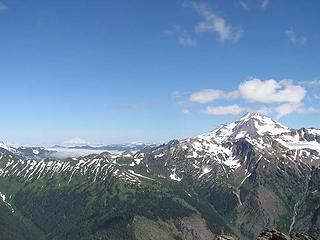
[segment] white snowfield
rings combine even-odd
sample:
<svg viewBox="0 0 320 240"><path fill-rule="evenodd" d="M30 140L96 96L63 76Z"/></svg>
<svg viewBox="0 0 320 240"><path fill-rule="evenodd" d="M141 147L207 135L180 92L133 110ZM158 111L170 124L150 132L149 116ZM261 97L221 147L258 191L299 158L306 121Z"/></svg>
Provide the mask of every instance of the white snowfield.
<svg viewBox="0 0 320 240"><path fill-rule="evenodd" d="M297 133L293 134L295 135L284 135L278 136L274 139L277 141L281 144L289 149L293 150L310 149L320 152L320 143L315 140L311 141L308 141L302 138L304 136L301 136ZM318 135L320 140L320 133L319 129L317 132L315 129L307 129L307 133L309 133L316 136Z"/></svg>

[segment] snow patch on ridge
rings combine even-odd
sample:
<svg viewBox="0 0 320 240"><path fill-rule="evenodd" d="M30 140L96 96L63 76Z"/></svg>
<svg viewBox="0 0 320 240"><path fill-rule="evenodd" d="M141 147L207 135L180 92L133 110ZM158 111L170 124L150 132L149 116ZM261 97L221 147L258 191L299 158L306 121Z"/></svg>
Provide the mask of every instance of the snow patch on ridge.
<svg viewBox="0 0 320 240"><path fill-rule="evenodd" d="M280 135L275 138L275 140L285 147L291 150L311 149L320 152L320 143L314 140L315 141L308 141L304 139L304 130L301 137L297 132L293 134L286 134ZM309 134L317 135L320 130L318 129L306 129Z"/></svg>
<svg viewBox="0 0 320 240"><path fill-rule="evenodd" d="M282 145L291 150L311 149L315 150L319 152L320 152L320 144L318 142L314 141L309 141L311 142L305 141L286 141L279 139L276 140Z"/></svg>
<svg viewBox="0 0 320 240"><path fill-rule="evenodd" d="M172 173L170 175L170 179L177 181L181 181L183 179L179 177L178 177L176 173L176 168L174 168L173 170L172 168Z"/></svg>
<svg viewBox="0 0 320 240"><path fill-rule="evenodd" d="M38 155L39 153L39 151L34 149L33 151L32 149L33 154Z"/></svg>
<svg viewBox="0 0 320 240"><path fill-rule="evenodd" d="M10 152L14 152L13 153L17 151L16 149L7 145L0 141L0 148L4 149Z"/></svg>
<svg viewBox="0 0 320 240"><path fill-rule="evenodd" d="M13 214L14 212L14 210L12 206L9 202L6 201L6 197L5 194L4 194L0 192L0 198L11 211Z"/></svg>
<svg viewBox="0 0 320 240"><path fill-rule="evenodd" d="M206 166L202 168L202 173L200 174L198 178L200 178L205 175L209 173L209 171L210 173L212 169Z"/></svg>

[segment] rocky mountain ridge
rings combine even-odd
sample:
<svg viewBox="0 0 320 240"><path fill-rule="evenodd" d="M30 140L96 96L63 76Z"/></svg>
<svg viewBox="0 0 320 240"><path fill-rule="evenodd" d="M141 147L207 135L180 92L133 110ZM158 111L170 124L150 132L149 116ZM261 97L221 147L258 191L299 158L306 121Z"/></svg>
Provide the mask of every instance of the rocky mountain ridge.
<svg viewBox="0 0 320 240"><path fill-rule="evenodd" d="M26 159L6 152L0 154L0 179L13 179L22 183L31 182L50 182L59 180L59 184L68 187L97 184L109 185L115 181L125 185L128 190L153 186L159 191L174 194L181 203L187 201L191 207L199 201L204 201L214 216L208 215L205 210L197 210L214 233L227 229L234 234L245 239L255 239L265 227L276 227L287 233L306 232L315 237L320 237L320 168L320 130L311 128L291 129L265 116L255 113L248 113L238 121L220 126L214 131L181 141L175 140L158 147L145 149L136 153L125 152L120 154L102 153L62 161L45 159Z"/></svg>
<svg viewBox="0 0 320 240"><path fill-rule="evenodd" d="M100 153L109 151L112 152L122 153L123 152L137 152L142 150L145 148L153 148L157 146L156 144L149 144L137 142L138 143L120 144L114 144L94 146L88 145L63 146L57 145L48 148L44 147L26 146L14 147L6 144L0 141L0 153L6 153L16 157L27 159L57 159L62 160L68 158L82 157L87 155Z"/></svg>
<svg viewBox="0 0 320 240"><path fill-rule="evenodd" d="M257 240L317 240L311 236L308 235L303 233L297 233L292 236L291 237L286 235L281 232L274 229L266 229L258 236ZM236 240L234 237L225 235L221 235L217 237L216 240Z"/></svg>

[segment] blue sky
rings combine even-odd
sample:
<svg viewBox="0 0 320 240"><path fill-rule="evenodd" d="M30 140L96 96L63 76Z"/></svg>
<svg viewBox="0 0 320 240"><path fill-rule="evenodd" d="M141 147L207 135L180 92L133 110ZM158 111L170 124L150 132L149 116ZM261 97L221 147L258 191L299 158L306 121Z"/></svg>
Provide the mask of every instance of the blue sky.
<svg viewBox="0 0 320 240"><path fill-rule="evenodd" d="M42 1L0 0L0 56L1 110L0 139L9 143L22 144L48 145L65 142L76 137L78 142L101 143L119 143L136 141L155 142L165 142L171 139L188 137L208 131L222 123L235 120L247 111L260 111L291 127L320 127L320 80L320 14L320 1L286 0L282 1L268 0L164 1L98 0Z"/></svg>

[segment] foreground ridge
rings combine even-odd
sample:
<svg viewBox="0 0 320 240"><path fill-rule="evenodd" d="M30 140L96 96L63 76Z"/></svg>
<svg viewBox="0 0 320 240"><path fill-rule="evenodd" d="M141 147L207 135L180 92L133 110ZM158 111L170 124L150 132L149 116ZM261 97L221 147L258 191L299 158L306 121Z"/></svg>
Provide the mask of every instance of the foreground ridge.
<svg viewBox="0 0 320 240"><path fill-rule="evenodd" d="M290 237L277 230L273 229L271 230L266 230L264 231L259 235L257 240L270 240L274 239L281 240L317 240L311 236L308 235L303 233L297 233Z"/></svg>
<svg viewBox="0 0 320 240"><path fill-rule="evenodd" d="M257 240L316 240L316 238L313 238L313 237L303 233L297 233L293 235L295 236L290 237L277 230L273 229L266 229L258 236ZM234 237L225 235L221 235L217 237L216 240L237 240Z"/></svg>

